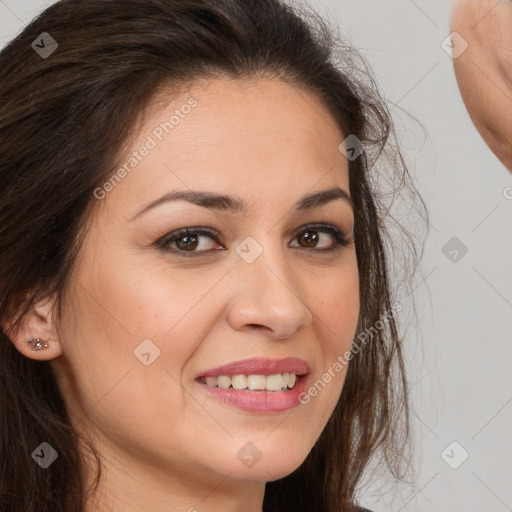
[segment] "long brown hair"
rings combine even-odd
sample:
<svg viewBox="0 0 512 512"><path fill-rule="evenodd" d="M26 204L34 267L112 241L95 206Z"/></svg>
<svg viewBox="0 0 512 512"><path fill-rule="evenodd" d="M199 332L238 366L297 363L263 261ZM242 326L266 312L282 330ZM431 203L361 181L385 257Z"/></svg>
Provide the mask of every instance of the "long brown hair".
<svg viewBox="0 0 512 512"><path fill-rule="evenodd" d="M385 166L399 184L394 190L415 189L399 150L390 150L394 132L391 117L362 58L321 16L277 0L60 0L46 9L0 51L0 323L12 322L15 330L31 303L58 292L58 315L88 219L95 205L94 190L107 181L116 168L123 149L143 111L162 88L184 85L200 78L265 76L280 78L320 97L345 135L355 135L365 149L361 156L349 161L350 192L355 208L355 240L361 289L358 334L373 328L371 339L357 348L350 362L341 396L328 424L302 465L288 476L266 484L263 512L349 512L355 510L356 488L373 455L379 452L396 478L402 478L409 431L409 401L401 338L395 316L388 317L383 329L373 327L392 308L393 296L390 284L389 255L386 247L388 212L376 178ZM79 453L81 440L72 426L49 362L24 358L4 331L0 332L0 509L4 512L81 512L85 504L84 471ZM59 453L59 462L42 471L29 455L44 440ZM45 31L59 44L51 55L41 56L31 44Z"/></svg>

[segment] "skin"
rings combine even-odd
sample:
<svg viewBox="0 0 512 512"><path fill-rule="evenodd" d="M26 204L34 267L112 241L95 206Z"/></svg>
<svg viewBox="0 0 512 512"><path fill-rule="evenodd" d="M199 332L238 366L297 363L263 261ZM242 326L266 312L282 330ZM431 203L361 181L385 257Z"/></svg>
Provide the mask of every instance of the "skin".
<svg viewBox="0 0 512 512"><path fill-rule="evenodd" d="M468 42L468 49L459 57L453 60L456 77L464 103L475 126L488 146L510 173L512 170L512 2L508 0L465 0L454 3L451 22L451 32L456 31Z"/></svg>
<svg viewBox="0 0 512 512"><path fill-rule="evenodd" d="M318 98L276 79L238 80L219 79L194 83L186 93L168 94L149 109L130 151L139 148L159 123L193 96L199 103L96 207L76 264L65 301L62 321L57 321L52 309L55 298L34 304L14 342L20 352L33 359L50 360L76 428L90 439L100 452L106 472L97 492L90 497L86 512L240 511L261 512L266 482L287 476L303 462L324 428L340 396L347 369L340 371L310 403L283 413L263 414L247 412L211 399L193 382L200 371L250 357L300 357L310 364L313 383L350 347L355 335L360 306L357 262L353 237L353 211L348 203L339 199L310 211L293 211L292 206L305 194L338 186L349 192L348 163L338 147L345 137ZM217 212L182 201L162 204L133 221L128 220L143 206L170 191L191 188L238 195L248 203L247 216ZM202 236L196 252L222 247L226 249L188 259L177 257L177 243L164 250L153 246L158 237L182 228L201 226L219 230L219 243ZM331 223L346 232L350 244L331 254L318 252L334 243L332 235L319 231L316 253L296 231L314 222ZM263 253L249 265L234 250L249 235L263 247ZM147 337L159 347L161 355L147 367L132 352ZM235 455L249 441L263 454L255 465L247 468ZM28 337L50 339L48 350L34 352L25 344Z"/></svg>

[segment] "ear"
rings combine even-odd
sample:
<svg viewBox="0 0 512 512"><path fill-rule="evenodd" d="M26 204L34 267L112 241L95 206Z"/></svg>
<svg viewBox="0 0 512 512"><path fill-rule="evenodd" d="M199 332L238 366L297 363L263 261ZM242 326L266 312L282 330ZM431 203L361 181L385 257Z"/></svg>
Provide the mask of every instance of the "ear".
<svg viewBox="0 0 512 512"><path fill-rule="evenodd" d="M28 358L41 361L54 359L58 357L62 354L62 349L57 330L54 314L55 296L33 303L32 303L24 316L20 321L18 329L12 329L12 323L8 322L2 325L3 330L13 343L18 351ZM40 350L34 350L35 342L29 343L28 340L38 338L42 341L43 346ZM47 344L47 348L43 348L45 344Z"/></svg>

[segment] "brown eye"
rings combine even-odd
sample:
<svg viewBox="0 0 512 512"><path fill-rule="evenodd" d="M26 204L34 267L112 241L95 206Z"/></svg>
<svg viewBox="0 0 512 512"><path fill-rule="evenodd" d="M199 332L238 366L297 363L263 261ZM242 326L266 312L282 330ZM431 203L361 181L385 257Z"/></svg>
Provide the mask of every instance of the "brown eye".
<svg viewBox="0 0 512 512"><path fill-rule="evenodd" d="M193 251L197 248L198 244L198 237L194 235L184 235L178 238L177 238L175 242L178 248L178 249L188 251Z"/></svg>
<svg viewBox="0 0 512 512"><path fill-rule="evenodd" d="M326 225L323 224L319 225L309 226L301 231L296 235L295 239L299 241L299 248L310 249L317 252L324 252L335 251L349 244L344 233L337 227L332 225ZM319 248L316 247L321 244L327 233L333 241L329 247Z"/></svg>
<svg viewBox="0 0 512 512"><path fill-rule="evenodd" d="M317 233L313 230L307 230L298 235L298 239L303 241L304 243L302 246L306 247L311 248L315 247L319 240L319 237Z"/></svg>
<svg viewBox="0 0 512 512"><path fill-rule="evenodd" d="M187 228L167 235L157 242L158 247L168 251L177 253L181 255L187 256L191 255L195 256L204 253L210 252L215 244L208 244L208 242L202 242L203 238L207 239L218 244L219 243L215 234L204 229L200 229L195 230Z"/></svg>

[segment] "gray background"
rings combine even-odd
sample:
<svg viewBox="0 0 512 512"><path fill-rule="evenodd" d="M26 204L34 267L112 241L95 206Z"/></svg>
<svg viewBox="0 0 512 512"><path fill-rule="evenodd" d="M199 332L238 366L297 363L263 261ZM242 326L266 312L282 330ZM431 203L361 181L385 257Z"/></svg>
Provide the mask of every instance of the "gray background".
<svg viewBox="0 0 512 512"><path fill-rule="evenodd" d="M400 511L437 512L499 512L512 511L512 379L510 369L512 358L512 229L512 199L505 199L504 190L512 185L512 179L477 134L465 110L456 85L451 58L440 45L449 34L450 3L445 0L317 0L308 2L340 26L344 35L362 52L372 67L384 96L389 100L407 161L431 215L431 227L415 292L419 321L410 329L407 343L410 379L413 390L416 457L414 461L414 483L397 483L379 477L361 490L362 502L377 512ZM11 38L51 1L27 0L0 0L0 47ZM469 250L458 262L451 262L441 250L452 237L457 237ZM462 460L466 451L469 457L455 469ZM421 124L411 119L405 112L415 117Z"/></svg>

